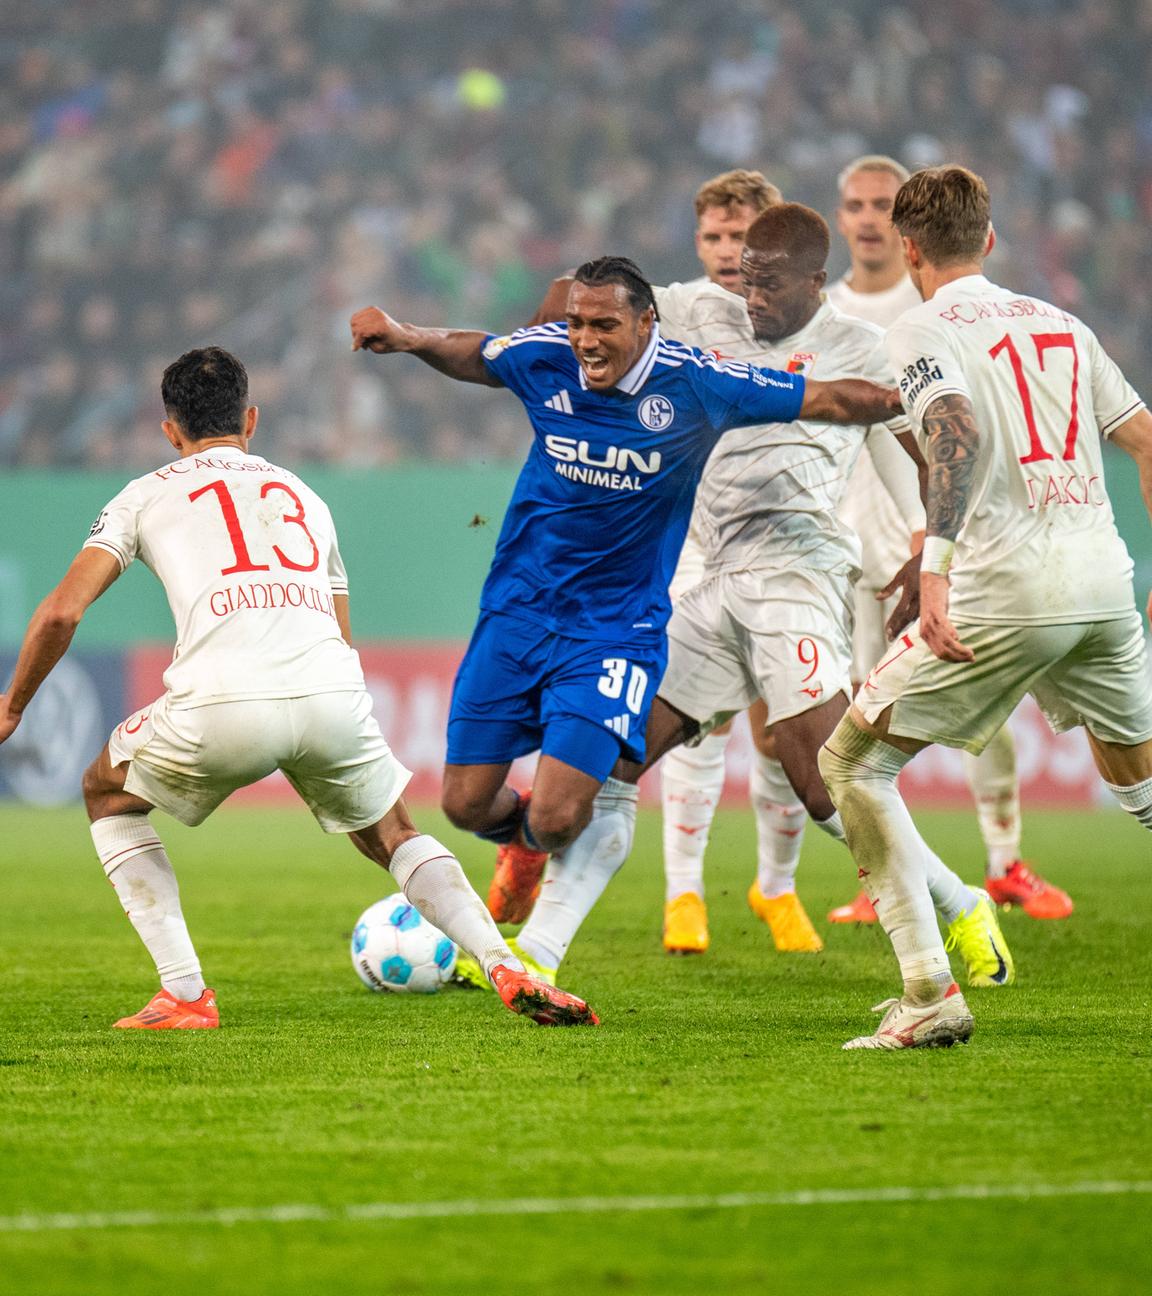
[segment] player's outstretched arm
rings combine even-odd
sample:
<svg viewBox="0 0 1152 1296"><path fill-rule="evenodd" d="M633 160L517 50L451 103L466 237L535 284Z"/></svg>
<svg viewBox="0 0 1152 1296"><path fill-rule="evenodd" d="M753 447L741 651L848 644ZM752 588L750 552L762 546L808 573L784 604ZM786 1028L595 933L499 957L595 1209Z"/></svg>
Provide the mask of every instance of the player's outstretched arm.
<svg viewBox="0 0 1152 1296"><path fill-rule="evenodd" d="M8 692L0 697L0 744L16 730L28 704L42 683L66 651L86 610L119 576L121 569L118 560L105 549L85 548L75 558L62 581L43 601L34 614L25 635Z"/></svg>
<svg viewBox="0 0 1152 1296"><path fill-rule="evenodd" d="M1131 456L1137 462L1143 502L1152 522L1152 414L1144 407L1113 431L1110 440ZM1152 624L1152 597L1150 597L1147 612L1149 619Z"/></svg>
<svg viewBox="0 0 1152 1296"><path fill-rule="evenodd" d="M825 423L867 425L886 421L903 412L898 390L863 379L844 379L828 382L807 381L799 419Z"/></svg>
<svg viewBox="0 0 1152 1296"><path fill-rule="evenodd" d="M357 311L351 318L352 350L370 350L377 354L409 353L416 356L430 366L456 380L495 387L503 385L485 366L480 352L488 335L481 331L424 328L410 324L400 323L376 307L367 307Z"/></svg>
<svg viewBox="0 0 1152 1296"><path fill-rule="evenodd" d="M975 660L972 650L962 643L948 616L949 589L948 572L955 542L967 513L977 464L979 433L970 399L958 393L947 393L928 404L922 420L928 466L927 524L920 579L920 630L926 644L943 660L963 662Z"/></svg>

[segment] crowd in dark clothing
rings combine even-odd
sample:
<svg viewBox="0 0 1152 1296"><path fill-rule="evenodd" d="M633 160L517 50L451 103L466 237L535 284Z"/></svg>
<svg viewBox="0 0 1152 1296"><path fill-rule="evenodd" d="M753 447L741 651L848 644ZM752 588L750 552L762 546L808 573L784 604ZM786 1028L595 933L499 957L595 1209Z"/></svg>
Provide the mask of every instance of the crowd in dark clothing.
<svg viewBox="0 0 1152 1296"><path fill-rule="evenodd" d="M790 197L833 212L839 167L862 152L889 152L911 167L959 160L988 178L1000 240L995 275L1082 314L1145 395L1152 376L1152 1L1140 0L915 0L893 7L862 0L832 6L753 0L710 6L686 0L330 0L87 0L82 4L12 0L0 10L0 459L6 465L148 466L158 457L159 371L192 345L224 344L246 360L262 415L260 449L288 463L385 464L399 459L488 460L520 456L528 433L518 405L497 393L455 385L407 358L385 362L349 351L348 315L369 302L416 322L505 330L530 317L551 276L607 250L632 256L656 283L694 276L692 193L708 176L733 167L759 168Z"/></svg>

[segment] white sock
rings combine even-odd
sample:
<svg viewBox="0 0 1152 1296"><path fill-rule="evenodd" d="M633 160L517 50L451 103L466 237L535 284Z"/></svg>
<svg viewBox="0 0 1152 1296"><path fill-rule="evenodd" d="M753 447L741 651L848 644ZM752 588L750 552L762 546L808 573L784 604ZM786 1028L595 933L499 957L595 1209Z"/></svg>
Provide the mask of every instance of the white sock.
<svg viewBox="0 0 1152 1296"><path fill-rule="evenodd" d="M725 753L730 733L708 735L697 747L680 746L667 753L661 763L661 784L666 902L689 891L704 896L703 863L711 826L723 789L725 773Z"/></svg>
<svg viewBox="0 0 1152 1296"><path fill-rule="evenodd" d="M987 854L987 877L1002 878L1011 864L1020 858L1021 830L1019 787L1016 771L1015 744L1010 730L1006 724L998 732L979 757L964 753L965 772L975 802L978 819Z"/></svg>
<svg viewBox="0 0 1152 1296"><path fill-rule="evenodd" d="M826 820L813 820L813 824L835 840L846 843L846 834L844 824L838 809Z"/></svg>
<svg viewBox="0 0 1152 1296"><path fill-rule="evenodd" d="M958 918L971 912L979 902L980 897L951 870L943 862L922 840L928 888L937 913L945 923L950 924Z"/></svg>
<svg viewBox="0 0 1152 1296"><path fill-rule="evenodd" d="M807 816L806 809L797 796L780 762L757 751L750 776L750 794L756 820L758 845L758 885L763 895L772 898L795 890L795 877L800 857Z"/></svg>
<svg viewBox="0 0 1152 1296"><path fill-rule="evenodd" d="M594 800L592 820L574 842L550 858L543 877L540 896L517 939L518 946L533 960L549 968L558 967L579 927L627 857L634 835L638 792L635 786L609 777Z"/></svg>
<svg viewBox="0 0 1152 1296"><path fill-rule="evenodd" d="M524 971L523 964L510 950L486 907L469 882L458 861L447 848L428 834L406 840L393 854L388 868L407 898L424 917L479 963L487 976L495 965L504 964L518 971Z"/></svg>
<svg viewBox="0 0 1152 1296"><path fill-rule="evenodd" d="M1121 805L1145 827L1152 830L1152 778L1135 785L1125 787L1107 783L1110 790L1119 801Z"/></svg>
<svg viewBox="0 0 1152 1296"><path fill-rule="evenodd" d="M177 999L192 1002L200 997L205 988L200 965L181 911L178 883L163 845L145 814L123 814L95 820L89 827L98 856L127 916L153 959L163 987Z"/></svg>
<svg viewBox="0 0 1152 1296"><path fill-rule="evenodd" d="M937 1001L953 981L927 885L925 849L897 789L895 778L912 757L862 731L846 715L820 753L820 770L841 816L862 884L892 945L902 972L905 997L915 1004Z"/></svg>

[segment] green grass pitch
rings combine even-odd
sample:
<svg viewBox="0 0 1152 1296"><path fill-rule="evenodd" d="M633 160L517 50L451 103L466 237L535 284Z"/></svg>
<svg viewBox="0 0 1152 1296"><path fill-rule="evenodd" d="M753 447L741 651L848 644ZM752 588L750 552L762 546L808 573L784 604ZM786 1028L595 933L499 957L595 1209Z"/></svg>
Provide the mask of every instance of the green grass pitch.
<svg viewBox="0 0 1152 1296"><path fill-rule="evenodd" d="M840 1042L871 1027L870 1005L896 990L894 961L876 929L827 929L823 956L778 956L743 902L754 849L750 814L721 814L708 860L714 949L701 959L669 959L660 948L659 818L643 812L634 855L586 926L565 968L564 985L587 995L604 1018L600 1030L546 1031L513 1017L483 993L450 990L429 999L363 991L348 962L348 935L359 911L391 886L343 840L324 838L304 812L226 810L194 833L157 816L182 883L187 916L222 1008L219 1033L117 1033L108 1023L142 1005L154 989L151 967L98 868L80 812L0 810L0 1291L6 1293L227 1293L694 1293L1121 1293L1147 1291L1152 1195L701 1207L643 1212L235 1223L181 1222L180 1216L229 1207L727 1194L1148 1181L1151 1155L1152 869L1148 836L1120 813L1027 815L1026 847L1042 869L1076 896L1072 920L1044 925L1012 912L1003 923L1020 971L1015 988L970 993L978 1030L967 1049L895 1055L841 1053ZM799 880L813 916L852 893L854 877L843 852L812 831ZM926 837L968 878L978 878L981 855L971 814L923 815ZM148 1226L46 1230L37 1220L50 1213L158 1211L172 1219ZM419 822L454 845L483 891L491 869L485 848L424 812Z"/></svg>

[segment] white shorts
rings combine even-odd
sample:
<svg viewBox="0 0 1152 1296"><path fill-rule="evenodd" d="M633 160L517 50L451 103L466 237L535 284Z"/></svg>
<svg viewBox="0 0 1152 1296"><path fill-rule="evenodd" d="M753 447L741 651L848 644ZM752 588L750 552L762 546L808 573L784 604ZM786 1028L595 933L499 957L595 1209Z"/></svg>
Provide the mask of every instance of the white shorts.
<svg viewBox="0 0 1152 1296"><path fill-rule="evenodd" d="M883 658L891 647L886 635L885 626L899 599L899 592L880 602L875 597L878 587L867 587L860 583L854 587L854 615L851 674L854 681L865 680L869 670Z"/></svg>
<svg viewBox="0 0 1152 1296"><path fill-rule="evenodd" d="M189 709L171 709L167 694L119 724L107 743L113 766L130 762L124 789L192 827L204 821L231 793L281 769L326 832L352 832L378 822L399 799L412 775L392 754L374 718L370 696L364 691L343 691L293 698L222 702Z"/></svg>
<svg viewBox="0 0 1152 1296"><path fill-rule="evenodd" d="M822 572L789 570L784 572L726 572L712 575L681 597L668 625L669 660L658 695L708 729L763 697L771 724L820 706L839 693L850 693L851 631L851 586L845 576Z"/></svg>
<svg viewBox="0 0 1152 1296"><path fill-rule="evenodd" d="M669 596L673 603L677 602L685 593L703 580L705 575L706 561L704 549L695 538L693 531L688 531L669 588Z"/></svg>
<svg viewBox="0 0 1152 1296"><path fill-rule="evenodd" d="M980 753L1005 723L1025 693L1032 694L1055 733L1083 725L1100 741L1134 746L1152 738L1152 674L1140 615L1134 609L1130 616L1103 622L1017 626L957 623L960 640L973 649L977 660L967 664L938 660L920 637L918 621L907 629L868 674L854 701L866 719L873 723L891 706L890 729L893 734Z"/></svg>

